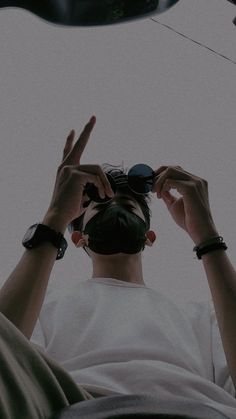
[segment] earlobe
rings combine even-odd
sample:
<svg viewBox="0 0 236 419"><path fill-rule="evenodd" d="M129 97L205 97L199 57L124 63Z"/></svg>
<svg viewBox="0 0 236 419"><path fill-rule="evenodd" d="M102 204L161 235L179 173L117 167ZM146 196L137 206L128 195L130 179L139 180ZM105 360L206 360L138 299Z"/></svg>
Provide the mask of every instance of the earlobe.
<svg viewBox="0 0 236 419"><path fill-rule="evenodd" d="M146 233L146 238L147 236L146 245L151 246L152 246L156 239L156 235L154 231L150 230L147 232Z"/></svg>
<svg viewBox="0 0 236 419"><path fill-rule="evenodd" d="M73 233L71 234L71 238L72 242L76 245L74 246L77 246L78 242L81 240L83 235L82 234L80 231L73 231Z"/></svg>
<svg viewBox="0 0 236 419"><path fill-rule="evenodd" d="M71 236L71 238L76 247L79 247L88 246L88 235L85 235L79 231L74 231Z"/></svg>

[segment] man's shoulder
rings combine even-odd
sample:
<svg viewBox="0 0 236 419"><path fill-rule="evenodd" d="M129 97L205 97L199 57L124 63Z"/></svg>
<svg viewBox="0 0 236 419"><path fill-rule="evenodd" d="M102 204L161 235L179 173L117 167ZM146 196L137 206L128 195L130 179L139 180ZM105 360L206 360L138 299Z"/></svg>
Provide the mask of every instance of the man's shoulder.
<svg viewBox="0 0 236 419"><path fill-rule="evenodd" d="M54 301L58 301L67 297L74 296L78 296L81 291L81 289L86 287L87 285L87 280L83 280L85 281L79 281L75 283L62 285L58 286L54 284L49 287L48 287L44 302L45 303L49 303Z"/></svg>

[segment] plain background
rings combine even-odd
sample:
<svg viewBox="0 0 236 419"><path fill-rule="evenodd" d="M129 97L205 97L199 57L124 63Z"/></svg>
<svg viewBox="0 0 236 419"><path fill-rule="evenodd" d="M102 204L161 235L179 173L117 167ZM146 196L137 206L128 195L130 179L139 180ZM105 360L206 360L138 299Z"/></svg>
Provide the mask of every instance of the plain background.
<svg viewBox="0 0 236 419"><path fill-rule="evenodd" d="M51 200L57 168L60 163L66 138L71 129L75 129L76 139L91 116L96 114L97 120L81 164L123 164L128 168L137 163L145 163L156 169L162 165L180 165L186 170L208 181L210 205L216 226L228 246L228 256L236 267L236 236L235 232L236 188L235 176L236 134L235 114L236 104L236 49L235 45L236 29L232 22L236 12L235 5L222 0L181 0L178 4L164 14L123 24L103 27L75 28L53 25L24 10L14 8L0 9L0 185L1 189L0 222L1 251L0 256L0 282L4 283L25 251L20 243L28 227L42 220ZM152 248L147 247L143 254L143 272L146 285L163 293L180 303L189 300L208 300L211 296L202 262L194 258L193 243L187 233L176 225L163 202L152 195L152 217L151 228L157 233L157 240ZM66 236L69 246L63 259L55 262L48 290L68 286L91 277L92 267L90 260L84 251L75 248L67 231Z"/></svg>

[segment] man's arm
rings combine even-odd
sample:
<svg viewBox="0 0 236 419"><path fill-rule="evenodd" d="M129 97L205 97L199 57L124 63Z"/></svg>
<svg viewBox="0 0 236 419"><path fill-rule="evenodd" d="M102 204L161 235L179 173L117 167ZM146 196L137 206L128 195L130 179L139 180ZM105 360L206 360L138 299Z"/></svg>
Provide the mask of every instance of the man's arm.
<svg viewBox="0 0 236 419"><path fill-rule="evenodd" d="M212 296L220 333L229 371L236 390L236 272L229 259L225 251L220 249L202 255L203 265L207 276L208 282Z"/></svg>
<svg viewBox="0 0 236 419"><path fill-rule="evenodd" d="M155 171L156 179L152 191L156 193L158 198L162 198L175 222L184 230L188 233L194 244L198 246L208 240L219 235L212 216L209 202L208 183L206 180L201 178L186 171L179 166L161 166ZM213 300L218 324L224 350L230 374L236 390L236 272L224 250L218 249L202 255L202 260L208 281ZM182 195L181 198L177 198L169 192L172 188Z"/></svg>
<svg viewBox="0 0 236 419"><path fill-rule="evenodd" d="M16 267L4 284L0 291L0 312L6 316L25 336L26 338L30 339L39 315L45 296L51 272L56 260L57 250L51 243L46 242L38 247L30 250L26 250ZM42 223L63 234L67 227L62 223L58 221L52 216L46 215Z"/></svg>
<svg viewBox="0 0 236 419"><path fill-rule="evenodd" d="M80 136L74 145L75 132L73 129L67 138L63 153L63 157L62 162L58 168L54 189L51 201L42 223L63 234L68 224L77 217L82 214L84 184L93 181L99 188L99 193L104 195L105 191L109 194L112 192L110 184L102 168L97 165L80 165L80 160L96 121L96 117L94 115L85 126ZM50 243L44 243L37 248L25 251L20 261L0 291L0 311L30 340L36 323L44 300L49 279L57 254L57 249Z"/></svg>

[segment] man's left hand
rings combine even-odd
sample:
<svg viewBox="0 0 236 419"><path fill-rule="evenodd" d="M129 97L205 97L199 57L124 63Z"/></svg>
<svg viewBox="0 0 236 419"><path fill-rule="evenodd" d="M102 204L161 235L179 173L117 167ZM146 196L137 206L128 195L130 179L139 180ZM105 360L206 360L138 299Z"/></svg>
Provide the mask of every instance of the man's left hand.
<svg viewBox="0 0 236 419"><path fill-rule="evenodd" d="M207 181L192 174L184 170L179 166L162 166L154 172L158 175L151 192L156 193L158 199L163 199L172 217L176 223L188 233L196 245L198 245L214 236L219 236L211 214L208 195L208 185ZM170 194L169 190L173 188L177 190L183 197L177 198Z"/></svg>

